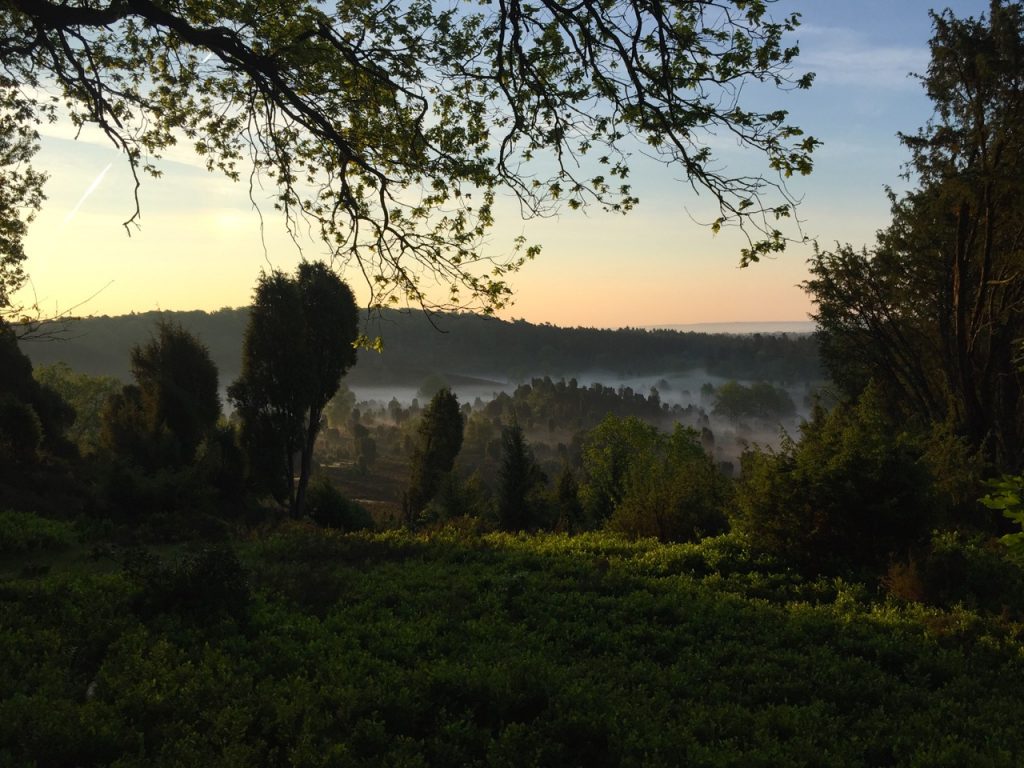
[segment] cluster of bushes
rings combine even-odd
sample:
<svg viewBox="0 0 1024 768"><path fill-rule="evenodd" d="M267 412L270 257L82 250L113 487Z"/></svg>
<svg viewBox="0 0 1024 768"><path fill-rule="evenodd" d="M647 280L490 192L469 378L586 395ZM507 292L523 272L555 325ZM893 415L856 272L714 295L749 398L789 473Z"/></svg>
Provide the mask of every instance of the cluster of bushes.
<svg viewBox="0 0 1024 768"><path fill-rule="evenodd" d="M0 556L7 556L47 550L58 550L70 546L75 540L73 527L66 522L44 518L33 513L11 510L0 510Z"/></svg>
<svg viewBox="0 0 1024 768"><path fill-rule="evenodd" d="M353 343L358 333L357 311L350 290L324 263L302 263L293 277L274 272L259 279L255 305L244 340L242 377L228 390L236 411L232 422L223 418L217 369L205 344L174 322L160 321L148 342L133 347L130 354L131 384L121 385L109 379L89 377L57 364L36 372L19 347L13 329L0 322L0 487L26 484L24 469L62 458L75 465L85 508L95 517L147 531L161 540L222 532L224 522L258 510L265 496L271 496L296 516L302 516L312 467L312 452L324 408L357 355ZM367 520L322 492L315 505L318 518L331 525L362 526Z"/></svg>
<svg viewBox="0 0 1024 768"><path fill-rule="evenodd" d="M757 549L808 575L823 573L866 580L904 597L947 606L959 600L993 611L1020 604L1013 594L1019 571L1000 545L982 545L1000 531L977 504L985 466L950 430L915 428L890 410L881 392L869 386L859 397L827 411L818 407L796 439L785 438L778 450L751 449L742 457L742 477L734 483L709 459L707 436L680 425L665 433L635 415L610 415L542 463L526 438L516 407L529 418L557 406L574 408L613 391L538 380L478 412L463 405L444 387L416 417L402 418L412 462L403 518L410 527L430 527L465 518L473 530L576 532L603 529L638 538L688 542L734 529ZM90 479L88 508L96 517L145 526L149 536L168 541L184 536L225 537L225 520L245 520L244 512L255 508L246 475L255 470L235 426L220 417L217 372L201 342L177 326L163 324L149 343L132 351L133 383L107 392L100 419L78 435ZM31 384L31 366L9 349L5 352L16 364L6 368L8 400L21 393L0 427L2 447L24 463L46 445L59 446L72 419L54 405L62 390L85 403L110 387L108 382L88 383L60 367L42 372L49 385ZM365 530L375 524L369 513L321 477L307 488L304 513L318 525L345 531ZM792 401L779 389L723 385L717 392L717 410L755 417L788 412ZM364 475L376 444L349 401L344 414L323 400L327 417L351 420ZM467 440L489 456L485 465L459 464L460 451ZM989 504L1011 515L1017 514L1012 487L1007 485ZM663 412L651 395L632 404ZM486 433L488 408L504 422Z"/></svg>
<svg viewBox="0 0 1024 768"><path fill-rule="evenodd" d="M840 406L827 413L820 411L803 427L799 443L786 439L778 452L752 451L744 455L736 505L736 526L763 547L815 572L863 567L877 570L891 555L903 552L938 520L935 512L940 502L931 491L932 481L918 442L886 418L876 398L869 393L854 405Z"/></svg>
<svg viewBox="0 0 1024 768"><path fill-rule="evenodd" d="M778 451L753 450L745 454L732 517L733 527L755 546L805 573L843 574L873 583L903 599L950 607L958 603L1019 616L1024 609L1024 571L998 535L1000 526L977 501L984 490L983 465L965 443L946 429L917 430L890 413L878 389L869 386L857 400L826 411L819 409L802 428L799 441L786 440ZM1012 506L1012 500L1001 505L988 497L992 507Z"/></svg>
<svg viewBox="0 0 1024 768"><path fill-rule="evenodd" d="M214 621L223 617L243 618L248 610L251 593L247 574L233 549L229 545L221 544L204 547L196 551L186 552L170 563L144 550L130 550L121 558L124 572L136 590L131 607L137 615L146 619L165 614L176 614L194 621Z"/></svg>
<svg viewBox="0 0 1024 768"><path fill-rule="evenodd" d="M97 447L89 462L93 479L93 513L124 522L143 522L164 538L212 520L239 511L246 466L231 425L222 421L217 370L204 346L192 335L176 325L160 323L152 340L132 350L131 365L134 382L108 396L101 412Z"/></svg>
<svg viewBox="0 0 1024 768"><path fill-rule="evenodd" d="M700 433L679 425L668 435L635 416L621 418L610 414L583 438L577 467L571 466L567 454L554 481L540 466L517 419L502 428L491 487L476 474L466 478L456 472L456 459L463 442L464 417L451 390L444 389L435 396L420 423L409 489L405 499L408 524L445 523L457 517L474 517L497 529L511 531L559 530L573 532L604 527L635 537L654 537L664 541L686 541L721 532L727 528L726 509L731 496L729 483L703 449Z"/></svg>

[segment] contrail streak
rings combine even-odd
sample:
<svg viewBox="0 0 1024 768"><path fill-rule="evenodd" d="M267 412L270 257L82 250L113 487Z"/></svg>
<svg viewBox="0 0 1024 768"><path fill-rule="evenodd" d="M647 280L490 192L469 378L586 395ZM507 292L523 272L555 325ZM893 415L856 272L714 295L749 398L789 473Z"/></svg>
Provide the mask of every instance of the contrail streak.
<svg viewBox="0 0 1024 768"><path fill-rule="evenodd" d="M65 217L61 226L67 225L75 216L85 201L99 186L112 164L108 163L105 168L101 171L84 192L76 204Z"/></svg>

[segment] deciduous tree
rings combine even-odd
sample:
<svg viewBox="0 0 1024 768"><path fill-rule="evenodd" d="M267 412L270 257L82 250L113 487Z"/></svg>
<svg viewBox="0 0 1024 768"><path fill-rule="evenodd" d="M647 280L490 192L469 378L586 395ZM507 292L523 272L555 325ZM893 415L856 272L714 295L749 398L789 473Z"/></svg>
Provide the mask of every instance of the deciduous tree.
<svg viewBox="0 0 1024 768"><path fill-rule="evenodd" d="M376 301L427 301L420 277L430 274L451 288L450 302L500 308L510 292L504 277L537 251L517 239L494 259L480 252L500 189L512 192L526 215L542 214L563 201L572 207L594 202L612 211L628 211L637 201L629 182L630 155L637 147L678 169L695 189L708 191L722 212L714 227L737 223L749 235L743 262L785 247L778 221L792 211L783 178L810 170L815 141L788 123L786 110L745 107L744 86L754 80L780 87L807 88L812 77L790 73L798 49L785 38L798 24L798 14L770 17L771 0L561 2L557 0L458 3L337 0L333 7L313 0L187 3L179 0L5 0L0 8L0 104L5 128L0 149L0 246L6 289L19 283L25 217L40 205L42 178L25 166L37 145L36 124L67 112L76 125L94 124L126 155L134 173L160 173L156 161L164 150L184 138L210 166L234 179L253 174L277 185L277 203L293 231L305 219L336 255L360 266ZM762 176L725 172L713 156L706 134L720 132L763 155L769 168ZM128 224L138 222L138 197Z"/></svg>
<svg viewBox="0 0 1024 768"><path fill-rule="evenodd" d="M101 415L106 401L121 390L120 381L112 376L93 376L75 371L65 363L55 363L50 365L36 366L33 371L34 378L43 386L53 389L75 412L74 423L67 429L67 436L83 454L93 452L98 447L102 423Z"/></svg>
<svg viewBox="0 0 1024 768"><path fill-rule="evenodd" d="M656 537L668 541L687 540L724 531L728 526L722 509L728 497L728 484L700 445L699 433L678 424L672 434L664 434L634 417L622 419L610 415L587 436L583 465L586 481L581 494L592 520L632 536Z"/></svg>

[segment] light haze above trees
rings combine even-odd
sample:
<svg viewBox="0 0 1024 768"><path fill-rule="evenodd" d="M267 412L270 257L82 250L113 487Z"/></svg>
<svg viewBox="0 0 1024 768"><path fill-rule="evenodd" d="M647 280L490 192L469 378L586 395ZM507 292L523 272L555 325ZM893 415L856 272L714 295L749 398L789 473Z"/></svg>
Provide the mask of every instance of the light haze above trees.
<svg viewBox="0 0 1024 768"><path fill-rule="evenodd" d="M721 214L712 226L739 225L747 235L744 263L785 247L778 221L792 213L784 177L809 172L815 141L787 122L786 110L747 107L743 87L754 80L782 88L807 88L813 76L791 76L790 66L799 51L786 38L798 24L798 14L770 16L771 0L709 0L663 3L618 0L606 3L521 2L455 3L339 0L333 8L312 1L203 2L6 0L0 12L0 111L4 129L0 152L0 226L1 310L11 315L10 292L21 284L25 226L42 201L42 178L29 164L39 144L35 125L68 114L75 125L95 125L125 154L134 174L158 173L161 152L183 139L214 169L234 179L269 180L292 232L308 223L339 259L357 264L372 291L371 303L430 303L422 280L436 278L451 291L440 303L498 309L511 294L504 277L539 250L521 239L481 254L499 192L512 193L526 217L590 203L623 213L637 202L629 182L630 154L638 149L664 162L717 202ZM712 155L707 134L720 133L762 154L767 166L763 175L725 171ZM136 207L127 206L127 227L140 220Z"/></svg>

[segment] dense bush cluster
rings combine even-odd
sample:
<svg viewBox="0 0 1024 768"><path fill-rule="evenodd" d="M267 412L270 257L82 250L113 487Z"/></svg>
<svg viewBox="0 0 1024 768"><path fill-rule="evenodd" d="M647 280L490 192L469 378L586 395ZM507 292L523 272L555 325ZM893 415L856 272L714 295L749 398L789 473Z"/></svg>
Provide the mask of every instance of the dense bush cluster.
<svg viewBox="0 0 1024 768"><path fill-rule="evenodd" d="M837 407L828 414L821 412L804 426L799 443L788 439L778 452L752 451L743 458L743 477L738 487L736 525L759 545L813 571L867 568L877 571L890 557L902 555L941 518L941 501L933 496L933 484L918 442L886 417L876 396L869 392L855 405Z"/></svg>
<svg viewBox="0 0 1024 768"><path fill-rule="evenodd" d="M0 510L0 556L8 556L46 550L63 549L71 545L75 538L72 526L66 523L41 517L32 513L9 510Z"/></svg>

